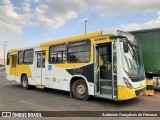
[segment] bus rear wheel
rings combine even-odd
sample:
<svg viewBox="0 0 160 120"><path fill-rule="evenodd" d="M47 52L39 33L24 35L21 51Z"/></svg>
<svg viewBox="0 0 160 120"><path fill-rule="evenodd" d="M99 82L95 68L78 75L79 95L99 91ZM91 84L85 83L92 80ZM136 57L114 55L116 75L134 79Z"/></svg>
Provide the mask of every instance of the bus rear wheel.
<svg viewBox="0 0 160 120"><path fill-rule="evenodd" d="M78 80L73 83L72 89L74 97L80 100L87 100L89 98L88 89L87 85L85 81L81 79Z"/></svg>
<svg viewBox="0 0 160 120"><path fill-rule="evenodd" d="M29 89L28 80L28 79L27 75L23 75L22 78L22 87L26 89Z"/></svg>

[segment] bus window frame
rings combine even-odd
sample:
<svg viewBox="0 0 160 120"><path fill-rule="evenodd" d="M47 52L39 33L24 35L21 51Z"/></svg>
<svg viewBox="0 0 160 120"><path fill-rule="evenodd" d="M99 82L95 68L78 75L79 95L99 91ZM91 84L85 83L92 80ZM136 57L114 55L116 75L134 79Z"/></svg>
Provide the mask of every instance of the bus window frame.
<svg viewBox="0 0 160 120"><path fill-rule="evenodd" d="M23 58L24 60L24 52L25 51L22 50L18 51L17 64L19 65L22 65L24 61ZM20 64L19 61L19 53L22 52L23 52L22 59L22 63Z"/></svg>
<svg viewBox="0 0 160 120"><path fill-rule="evenodd" d="M34 49L27 49L23 51L23 64L28 65L32 65L34 60ZM32 62L30 62L28 63L29 62L24 62L25 56L25 52L30 50L33 50L33 57Z"/></svg>
<svg viewBox="0 0 160 120"><path fill-rule="evenodd" d="M67 44L65 43L61 43L63 44L58 44L49 46L49 50L48 59L48 63L51 64L63 64L67 62ZM65 50L66 54L66 58L65 62L54 62L56 63L52 62L51 63L50 56L51 47L55 46L59 46L60 45L66 45L66 49Z"/></svg>
<svg viewBox="0 0 160 120"><path fill-rule="evenodd" d="M7 54L7 58L6 65L10 65L10 56L11 58L9 51ZM9 53L9 57L8 59L8 55Z"/></svg>
<svg viewBox="0 0 160 120"><path fill-rule="evenodd" d="M73 64L76 63L89 63L91 59L91 46L92 44L90 39L85 39L87 40L81 40L72 42L68 42L67 46L67 63ZM68 48L69 49L68 45L71 43L82 42L84 41L89 41L90 42L89 47L89 60L86 62L81 62L83 61L77 62L72 62L68 61L68 50L69 52ZM79 46L83 46L81 45L76 45ZM78 52L77 51L77 53L78 53Z"/></svg>

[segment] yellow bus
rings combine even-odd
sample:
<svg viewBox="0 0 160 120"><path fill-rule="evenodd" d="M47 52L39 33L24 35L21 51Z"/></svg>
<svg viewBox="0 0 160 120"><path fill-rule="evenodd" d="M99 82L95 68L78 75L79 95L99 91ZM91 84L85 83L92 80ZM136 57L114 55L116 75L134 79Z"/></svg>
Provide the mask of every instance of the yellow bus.
<svg viewBox="0 0 160 120"><path fill-rule="evenodd" d="M10 81L16 81L17 83L21 83L23 88L28 89L32 86L36 86L38 88L49 88L67 91L69 91L71 96L81 100L87 100L91 96L115 100L125 100L135 98L141 95L145 89L146 81L139 43L132 34L118 30L108 30L106 31L101 31L68 38L61 39L43 43L36 46L32 46L24 48L19 49L15 49L8 51L7 55L6 68L6 78Z"/></svg>

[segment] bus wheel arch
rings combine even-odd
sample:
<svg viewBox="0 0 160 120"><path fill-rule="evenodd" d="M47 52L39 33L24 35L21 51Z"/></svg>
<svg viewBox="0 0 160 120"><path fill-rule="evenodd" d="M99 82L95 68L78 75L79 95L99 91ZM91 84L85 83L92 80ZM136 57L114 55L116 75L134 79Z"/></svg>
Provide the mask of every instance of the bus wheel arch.
<svg viewBox="0 0 160 120"><path fill-rule="evenodd" d="M21 79L21 84L22 82L22 78L25 74L27 77L27 74L26 73L22 73L21 76L20 81Z"/></svg>
<svg viewBox="0 0 160 120"><path fill-rule="evenodd" d="M87 100L89 97L89 95L88 86L85 78L79 76L75 76L71 79L70 86L70 94L75 95L73 96L77 99L83 100ZM84 92L85 93L81 92L83 94L80 94L80 92L77 92L80 88L82 92L83 90Z"/></svg>
<svg viewBox="0 0 160 120"><path fill-rule="evenodd" d="M26 73L22 73L21 77L21 81L22 87L26 89L26 90L30 88L30 86L28 82L28 77Z"/></svg>

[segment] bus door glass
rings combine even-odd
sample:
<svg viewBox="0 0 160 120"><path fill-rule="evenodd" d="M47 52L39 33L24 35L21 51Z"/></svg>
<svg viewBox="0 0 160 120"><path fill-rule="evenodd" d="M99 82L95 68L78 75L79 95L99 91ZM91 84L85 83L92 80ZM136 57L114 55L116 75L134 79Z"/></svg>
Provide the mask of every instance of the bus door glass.
<svg viewBox="0 0 160 120"><path fill-rule="evenodd" d="M94 64L95 72L94 76L95 80L95 94L100 94L109 95L107 96L112 97L113 93L113 90L112 85L113 87L112 80L112 44L111 42L109 43L97 44L95 47L95 59Z"/></svg>
<svg viewBox="0 0 160 120"><path fill-rule="evenodd" d="M112 42L112 64L113 62L112 68L113 72L112 70L112 78L113 92L113 98L116 98L118 94L117 87L117 55L116 42Z"/></svg>
<svg viewBox="0 0 160 120"><path fill-rule="evenodd" d="M45 85L45 52L37 52L36 57L37 62L36 60L37 63L36 68L36 84L39 85Z"/></svg>
<svg viewBox="0 0 160 120"><path fill-rule="evenodd" d="M100 78L99 73L99 68L100 70L99 65L99 58L98 60L99 56L98 58L99 54L99 50L98 45L94 45L94 84L95 88L94 86L95 94L95 95L100 94L99 81L99 76Z"/></svg>

